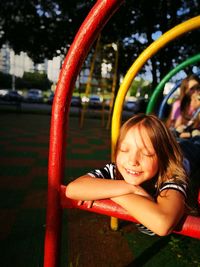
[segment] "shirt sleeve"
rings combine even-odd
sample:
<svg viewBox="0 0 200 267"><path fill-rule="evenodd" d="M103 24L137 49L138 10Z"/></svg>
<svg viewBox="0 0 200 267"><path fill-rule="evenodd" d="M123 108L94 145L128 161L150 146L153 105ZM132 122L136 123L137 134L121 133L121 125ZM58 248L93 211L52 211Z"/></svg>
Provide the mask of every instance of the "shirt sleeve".
<svg viewBox="0 0 200 267"><path fill-rule="evenodd" d="M186 199L187 197L187 185L185 183L181 183L179 184L175 182L166 182L162 184L160 189L159 190L160 193L165 190L172 189L172 190L176 190L183 194Z"/></svg>
<svg viewBox="0 0 200 267"><path fill-rule="evenodd" d="M171 120L176 120L180 114L180 100L176 100L173 105L172 108L171 116Z"/></svg>
<svg viewBox="0 0 200 267"><path fill-rule="evenodd" d="M91 170L93 171L88 172L88 176L89 175L96 178L109 179L116 179L115 170L116 169L115 164L111 163L106 164L103 168L97 169Z"/></svg>

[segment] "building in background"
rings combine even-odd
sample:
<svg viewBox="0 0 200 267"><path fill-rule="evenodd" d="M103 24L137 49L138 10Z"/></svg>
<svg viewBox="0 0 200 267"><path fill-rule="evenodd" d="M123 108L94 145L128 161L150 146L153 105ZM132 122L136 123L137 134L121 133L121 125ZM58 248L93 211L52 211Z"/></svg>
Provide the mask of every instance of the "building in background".
<svg viewBox="0 0 200 267"><path fill-rule="evenodd" d="M34 64L30 57L28 57L27 53L21 51L19 55L15 54L13 50L9 48L8 44L4 44L0 50L0 72L2 72L6 74L10 74L17 77L22 77L25 71L26 72L31 72L38 71L45 72L51 82L56 83L58 79L59 74L62 60L62 58L58 56L53 58L52 60L48 60L46 59L43 63L39 64Z"/></svg>
<svg viewBox="0 0 200 267"><path fill-rule="evenodd" d="M7 47L9 46L3 45L0 51L0 72L2 72L6 74L9 74L10 64L10 49Z"/></svg>

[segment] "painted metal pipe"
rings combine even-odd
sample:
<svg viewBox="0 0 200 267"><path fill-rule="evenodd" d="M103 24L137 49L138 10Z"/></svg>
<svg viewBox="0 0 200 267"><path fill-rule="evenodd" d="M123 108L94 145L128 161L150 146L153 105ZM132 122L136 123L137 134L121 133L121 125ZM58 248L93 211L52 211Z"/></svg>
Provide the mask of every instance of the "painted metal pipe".
<svg viewBox="0 0 200 267"><path fill-rule="evenodd" d="M65 208L76 208L90 212L98 213L101 214L106 215L120 219L134 222L138 222L136 219L129 215L127 211L120 206L114 202L108 199L109 200L101 200L95 201L92 208L88 208L86 204L84 204L80 206L78 205L78 201L70 199L65 197L66 186L61 186L61 199L62 207ZM197 217L188 215L184 217L176 228L173 232L182 235L188 236L193 238L200 239L200 217Z"/></svg>
<svg viewBox="0 0 200 267"><path fill-rule="evenodd" d="M55 267L59 266L60 253L62 214L62 208L60 204L60 186L63 180L64 172L64 157L67 144L66 131L68 120L70 102L76 79L86 57L92 45L107 22L125 0L98 0L82 24L72 44L64 61L59 77L52 108L52 113L50 135L49 162L48 165L48 187L47 202L46 225L44 255L44 267Z"/></svg>
<svg viewBox="0 0 200 267"><path fill-rule="evenodd" d="M194 56L189 58L180 64L178 65L173 69L163 78L159 84L155 89L148 104L146 113L149 114L153 112L155 108L158 98L159 100L159 95L162 93L165 83L168 81L176 74L181 70L188 66L189 65L193 64L200 61L200 54L198 54Z"/></svg>

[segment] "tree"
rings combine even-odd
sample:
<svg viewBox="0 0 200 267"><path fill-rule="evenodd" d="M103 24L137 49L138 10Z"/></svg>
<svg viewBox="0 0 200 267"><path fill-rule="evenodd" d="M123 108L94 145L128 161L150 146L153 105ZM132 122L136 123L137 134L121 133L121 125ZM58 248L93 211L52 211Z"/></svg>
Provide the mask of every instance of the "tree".
<svg viewBox="0 0 200 267"><path fill-rule="evenodd" d="M46 74L44 73L40 73L36 72L32 73L28 72L25 72L22 78L22 79L24 82L24 87L29 88L27 89L33 88L37 88L43 90L45 90L50 89L50 88L52 84L48 79Z"/></svg>
<svg viewBox="0 0 200 267"><path fill-rule="evenodd" d="M12 82L12 76L8 74L5 74L0 72L0 88L3 89L7 88L11 88Z"/></svg>
<svg viewBox="0 0 200 267"><path fill-rule="evenodd" d="M35 0L24 1L16 0L8 0L0 3L0 46L5 43L9 43L16 53L24 50L33 59L35 63L40 62L45 58L51 58L59 54L66 54L68 49L71 44L76 33L84 19L95 2L94 0L87 1L73 0L64 1L62 0L45 0L47 1ZM102 35L102 44L119 42L119 68L118 73L123 76L142 51L152 43L154 37L165 32L180 23L199 14L200 6L200 2L196 0L154 0L150 1L144 0L139 1L129 0L122 5L118 11L111 19L103 30ZM199 30L195 30L172 42L150 59L141 71L145 71L146 66L151 69L153 80L153 85L156 85L163 76L172 68L189 57L199 52ZM111 51L110 58L114 57Z"/></svg>
<svg viewBox="0 0 200 267"><path fill-rule="evenodd" d="M15 77L15 88L18 89L26 88L27 89L34 88L38 88L42 90L45 90L50 89L50 88L52 84L48 79L46 74L42 73L33 73L25 72L22 78L18 77ZM11 88L12 86L12 75L8 74L5 74L0 72L0 88Z"/></svg>

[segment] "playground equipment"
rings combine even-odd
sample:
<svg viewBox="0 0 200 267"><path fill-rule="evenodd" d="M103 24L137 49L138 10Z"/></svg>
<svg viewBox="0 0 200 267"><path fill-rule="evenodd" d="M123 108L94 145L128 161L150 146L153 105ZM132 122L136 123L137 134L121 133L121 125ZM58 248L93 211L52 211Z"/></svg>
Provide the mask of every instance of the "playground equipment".
<svg viewBox="0 0 200 267"><path fill-rule="evenodd" d="M97 40L93 56L91 62L90 72L87 80L85 92L85 97L89 98L88 97L91 90L91 83L94 70L95 61L96 59L97 53L99 49L100 41L100 35L99 35ZM88 103L86 102L87 103L83 103L83 107L81 111L80 126L81 129L83 126L84 118Z"/></svg>
<svg viewBox="0 0 200 267"><path fill-rule="evenodd" d="M59 256L61 240L62 210L70 207L77 208L77 201L67 199L64 194L65 188L62 184L62 180L64 173L64 159L66 143L66 131L68 120L68 115L71 96L75 81L84 60L91 46L108 20L124 1L120 0L111 0L103 1L99 0L94 6L83 23L77 34L64 62L60 75L58 84L56 90L55 97L52 109L52 114L50 136L49 165L48 170L48 198L45 239L44 262L44 267L54 267L59 266ZM125 79L126 86L121 88L117 97L117 102L114 109L112 132L116 130L115 136L112 134L113 148L116 141L117 135L119 131L120 121L121 117L122 105L128 86L144 62L157 51L157 47L153 48L150 53L146 53L142 56L143 60L136 61L136 69L132 68L129 72ZM97 212L111 216L116 216L120 218L134 221L134 218L130 218L123 209L109 200L97 201L94 206L90 211ZM193 237L200 238L199 218L188 216L181 227L180 233ZM172 37L168 37L168 41L176 37L185 32L198 27L200 23L200 16L187 22L181 26L182 30L177 33L176 31L171 33ZM167 42L162 40L162 47ZM82 210L88 208L81 206ZM116 119L116 125L114 123Z"/></svg>
<svg viewBox="0 0 200 267"><path fill-rule="evenodd" d="M110 127L111 122L112 110L114 105L114 101L115 93L117 82L117 71L118 67L119 53L118 49L119 45L117 42L116 47L117 48L113 48L115 51L115 59L114 70L112 83L111 92L111 96L109 106L109 110L107 123L106 128L109 129Z"/></svg>
<svg viewBox="0 0 200 267"><path fill-rule="evenodd" d="M105 91L107 91L108 92L110 96L109 100L110 100L108 108L109 108L108 114L108 118L106 126L107 129L110 129L112 111L113 107L114 100L117 80L118 55L118 44L108 44L102 47L101 42L101 33L98 37L93 54L90 65L90 71L87 79L84 97L89 100L87 101L82 103L82 106L80 120L80 128L82 128L84 123L85 115L87 110L90 105L90 100L89 96L91 95L94 90L92 80L94 76L95 69L95 65L99 64L101 69L101 64L96 63L98 57L99 60L100 58L100 62L104 59L104 55L103 51L109 49L107 48L111 48L115 51L114 52L115 55L113 64L112 73L110 72L111 77L109 79L108 77L103 79L102 75L100 75L97 79L101 80L94 86L101 90L98 93L102 99L101 111L102 125L103 127L105 124ZM108 90L105 90L105 86L106 88ZM105 84L106 79L107 83ZM109 81L110 83L109 85L108 83ZM97 93L95 90L95 94Z"/></svg>
<svg viewBox="0 0 200 267"><path fill-rule="evenodd" d="M66 143L66 130L68 121L69 107L72 94L76 78L86 57L90 48L106 23L124 1L122 0L108 0L106 1L97 1L96 3L89 13L78 32L74 40L64 61L57 86L54 100L52 108L52 113L50 135L49 162L48 171L48 186L47 207L46 230L45 237L44 260L44 267L54 267L59 265L59 258L61 238L62 210L63 208L61 204L61 186L64 173L64 159Z"/></svg>
<svg viewBox="0 0 200 267"><path fill-rule="evenodd" d="M146 112L148 113L152 113L155 107L156 103L157 100L160 94L161 94L165 84L166 84L166 82L170 80L171 76L172 77L181 70L189 65L193 64L199 61L200 61L200 54L198 54L188 59L182 63L177 66L172 70L163 78L159 84L155 89L152 95L148 105L147 108Z"/></svg>

